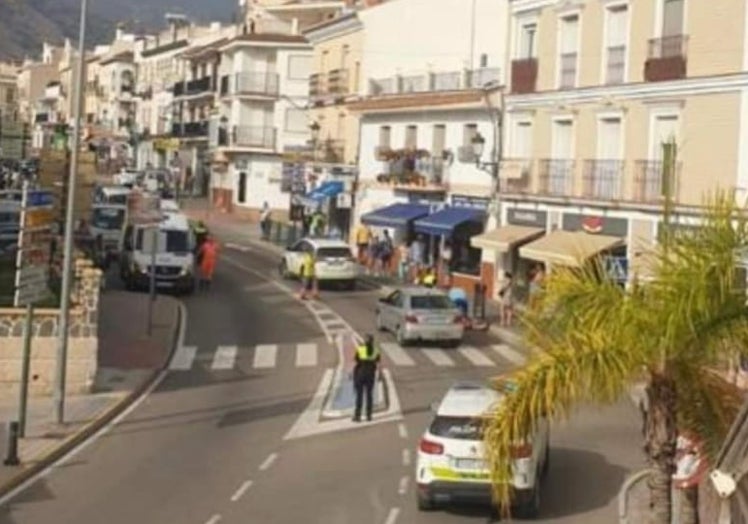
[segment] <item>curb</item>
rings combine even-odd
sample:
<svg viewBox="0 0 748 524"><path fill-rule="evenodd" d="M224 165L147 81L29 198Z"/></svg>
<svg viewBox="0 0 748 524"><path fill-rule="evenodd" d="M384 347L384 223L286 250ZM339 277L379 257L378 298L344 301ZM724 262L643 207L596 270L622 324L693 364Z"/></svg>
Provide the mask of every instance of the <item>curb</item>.
<svg viewBox="0 0 748 524"><path fill-rule="evenodd" d="M144 393L145 393L165 368L175 352L181 325L183 321L183 304L179 302L177 318L173 331L170 350L168 355L161 367L153 370L150 376L141 382L141 384L114 405L104 409L89 423L65 439L56 447L31 463L2 485L0 485L0 498L5 496L61 459L107 425Z"/></svg>

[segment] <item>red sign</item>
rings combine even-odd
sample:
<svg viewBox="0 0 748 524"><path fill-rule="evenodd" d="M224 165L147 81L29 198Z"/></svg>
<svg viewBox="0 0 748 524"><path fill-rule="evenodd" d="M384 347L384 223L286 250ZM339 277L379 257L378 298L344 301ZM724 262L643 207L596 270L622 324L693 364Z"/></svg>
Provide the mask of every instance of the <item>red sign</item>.
<svg viewBox="0 0 748 524"><path fill-rule="evenodd" d="M591 216L587 217L584 217L582 221L582 227L585 232L592 234L596 234L600 233L603 229L604 221L603 217L598 217Z"/></svg>

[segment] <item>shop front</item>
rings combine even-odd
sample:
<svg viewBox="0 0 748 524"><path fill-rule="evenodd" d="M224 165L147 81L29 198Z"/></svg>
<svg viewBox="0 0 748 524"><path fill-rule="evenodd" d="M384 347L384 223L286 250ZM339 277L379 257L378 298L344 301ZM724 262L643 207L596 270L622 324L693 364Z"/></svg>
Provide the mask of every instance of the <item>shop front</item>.
<svg viewBox="0 0 748 524"><path fill-rule="evenodd" d="M322 183L308 193L302 196L295 197L295 204L303 206L302 219L307 227L309 219L318 211L326 217L327 229L330 234L344 239L347 234L350 206L345 198L340 198L347 196L344 182L337 180L331 180ZM344 205L340 206L341 200Z"/></svg>

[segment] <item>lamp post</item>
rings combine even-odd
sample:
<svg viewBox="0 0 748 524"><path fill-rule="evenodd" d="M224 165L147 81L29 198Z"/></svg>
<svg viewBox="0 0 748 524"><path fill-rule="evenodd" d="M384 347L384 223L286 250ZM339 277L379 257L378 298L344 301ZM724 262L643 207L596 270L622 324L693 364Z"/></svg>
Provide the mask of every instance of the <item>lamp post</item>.
<svg viewBox="0 0 748 524"><path fill-rule="evenodd" d="M494 197L498 197L500 186L499 171L500 161L498 149L494 151L492 160L485 162L481 161L485 148L486 139L478 132L471 140L471 144L475 158L476 167L491 174L493 184L492 193ZM494 132L499 132L495 130Z"/></svg>
<svg viewBox="0 0 748 524"><path fill-rule="evenodd" d="M313 121L309 126L310 131L311 131L313 152L312 157L313 162L316 162L317 154L316 156L320 130L321 128L317 121Z"/></svg>

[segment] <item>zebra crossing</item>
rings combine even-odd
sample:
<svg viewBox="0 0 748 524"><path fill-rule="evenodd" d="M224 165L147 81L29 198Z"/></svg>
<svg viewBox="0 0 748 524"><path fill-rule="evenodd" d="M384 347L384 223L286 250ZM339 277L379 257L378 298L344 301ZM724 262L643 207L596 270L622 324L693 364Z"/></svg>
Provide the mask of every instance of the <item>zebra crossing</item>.
<svg viewBox="0 0 748 524"><path fill-rule="evenodd" d="M182 346L177 349L168 368L173 371L188 371L200 365L215 371L231 370L241 366L261 371L273 370L288 367L296 369L310 369L320 365L320 356L324 350L331 356L332 349L323 344L305 342L294 344L263 344L250 347L242 347L235 345L219 345L199 353L197 346ZM385 366L399 368L410 368L430 366L442 368L469 367L490 368L525 365L527 358L522 353L504 344L497 344L481 348L465 345L452 350L435 347L409 347L405 348L394 342L381 342L380 346ZM293 357L280 357L288 353L293 353Z"/></svg>

